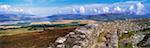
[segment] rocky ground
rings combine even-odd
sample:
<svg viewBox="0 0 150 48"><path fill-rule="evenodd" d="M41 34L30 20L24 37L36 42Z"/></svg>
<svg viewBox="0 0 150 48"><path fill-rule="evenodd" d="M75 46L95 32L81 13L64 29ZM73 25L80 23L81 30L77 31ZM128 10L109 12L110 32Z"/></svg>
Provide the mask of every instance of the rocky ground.
<svg viewBox="0 0 150 48"><path fill-rule="evenodd" d="M90 24L83 27L78 28L72 32L71 32L68 34L66 36L57 38L57 39L54 44L50 45L49 48L149 48L150 46L150 42L149 44L150 38L150 19L131 19L129 20L121 20L123 21L118 20L109 22L100 22L97 24Z"/></svg>

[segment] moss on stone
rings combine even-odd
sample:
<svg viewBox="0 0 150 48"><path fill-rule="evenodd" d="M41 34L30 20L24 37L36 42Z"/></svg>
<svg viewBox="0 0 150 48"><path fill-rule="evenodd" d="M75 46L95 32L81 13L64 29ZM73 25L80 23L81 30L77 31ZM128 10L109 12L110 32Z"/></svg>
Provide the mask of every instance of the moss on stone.
<svg viewBox="0 0 150 48"><path fill-rule="evenodd" d="M133 48L133 47L132 43L129 43L125 44L119 43L118 46L118 48Z"/></svg>
<svg viewBox="0 0 150 48"><path fill-rule="evenodd" d="M100 33L98 40L99 43L103 42L105 37L103 37L107 34L103 33Z"/></svg>
<svg viewBox="0 0 150 48"><path fill-rule="evenodd" d="M150 28L146 28L142 30L138 30L144 32L150 31Z"/></svg>
<svg viewBox="0 0 150 48"><path fill-rule="evenodd" d="M135 31L128 31L128 33L122 33L120 37L118 38L120 39L129 38L137 32Z"/></svg>
<svg viewBox="0 0 150 48"><path fill-rule="evenodd" d="M143 23L139 23L136 25L143 26L147 26L145 25L150 26L150 22L141 22Z"/></svg>

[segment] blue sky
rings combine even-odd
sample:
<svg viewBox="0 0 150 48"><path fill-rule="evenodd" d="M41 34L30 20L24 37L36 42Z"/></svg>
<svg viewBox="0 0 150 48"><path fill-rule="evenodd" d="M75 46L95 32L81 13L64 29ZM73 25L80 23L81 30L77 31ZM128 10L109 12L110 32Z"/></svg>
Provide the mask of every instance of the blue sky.
<svg viewBox="0 0 150 48"><path fill-rule="evenodd" d="M14 6L26 6L33 7L31 6L36 7L47 7L58 6L62 6L73 5L77 5L90 4L104 3L110 3L119 2L132 1L143 1L141 0L0 0L0 4L6 4Z"/></svg>
<svg viewBox="0 0 150 48"><path fill-rule="evenodd" d="M18 11L28 13L39 15L50 15L58 13L62 11L64 12L62 13L71 13L70 10L72 11L72 8L68 8L66 7L76 6L80 6L89 5L87 6L94 4L110 4L110 5L114 3L120 2L135 1L145 2L143 3L148 2L149 4L150 0L0 0L0 9L2 6L2 10L5 10L3 9L4 7L6 11Z"/></svg>

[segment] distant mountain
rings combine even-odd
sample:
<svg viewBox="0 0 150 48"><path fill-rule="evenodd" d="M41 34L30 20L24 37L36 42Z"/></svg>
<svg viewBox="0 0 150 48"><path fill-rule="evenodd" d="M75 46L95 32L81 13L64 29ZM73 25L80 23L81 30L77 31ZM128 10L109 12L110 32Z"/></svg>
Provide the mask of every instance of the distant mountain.
<svg viewBox="0 0 150 48"><path fill-rule="evenodd" d="M27 21L32 21L30 22L35 21L33 22L37 21L39 22L40 21L50 21L65 20L89 20L104 21L108 21L117 20L121 20L135 18L135 19L140 18L150 18L150 15L149 14L145 15L137 15L125 13L106 13L104 14L91 15L87 15L75 14L61 14L53 15L45 17L38 17L37 15L37 17L33 15L27 14L0 14L0 22L15 21L22 21L26 22Z"/></svg>
<svg viewBox="0 0 150 48"><path fill-rule="evenodd" d="M15 21L23 20L27 20L31 19L30 16L35 16L33 15L20 13L1 13L0 16L0 22Z"/></svg>
<svg viewBox="0 0 150 48"><path fill-rule="evenodd" d="M127 14L117 14L109 13L107 13L105 14L90 15L86 15L74 14L63 14L48 16L47 19L48 17L50 21L61 20L91 20L104 21L118 20L130 19L133 18L135 19L140 18L150 18L150 15L141 15Z"/></svg>
<svg viewBox="0 0 150 48"><path fill-rule="evenodd" d="M29 22L35 21L33 22L38 21L38 22L41 21L50 21L65 20L92 20L101 21L105 21L120 20L128 19L135 18L133 19L142 18L150 18L150 15L149 14L143 15L138 15L126 13L107 13L103 14L89 15L74 14L61 14L53 15L45 17L40 17L28 14L24 14L18 13L20 14L15 14L11 13L13 14L0 14L0 22L15 21L24 21L22 22L31 21Z"/></svg>

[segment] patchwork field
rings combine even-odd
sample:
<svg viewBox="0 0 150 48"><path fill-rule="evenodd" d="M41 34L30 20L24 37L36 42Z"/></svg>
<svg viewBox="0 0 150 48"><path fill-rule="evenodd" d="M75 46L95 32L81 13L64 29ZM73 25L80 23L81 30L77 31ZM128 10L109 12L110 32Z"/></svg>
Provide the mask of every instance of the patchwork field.
<svg viewBox="0 0 150 48"><path fill-rule="evenodd" d="M37 30L28 30L28 28L21 28L17 29L13 29L5 30L0 30L0 36L8 35L12 35L24 33L35 32Z"/></svg>

